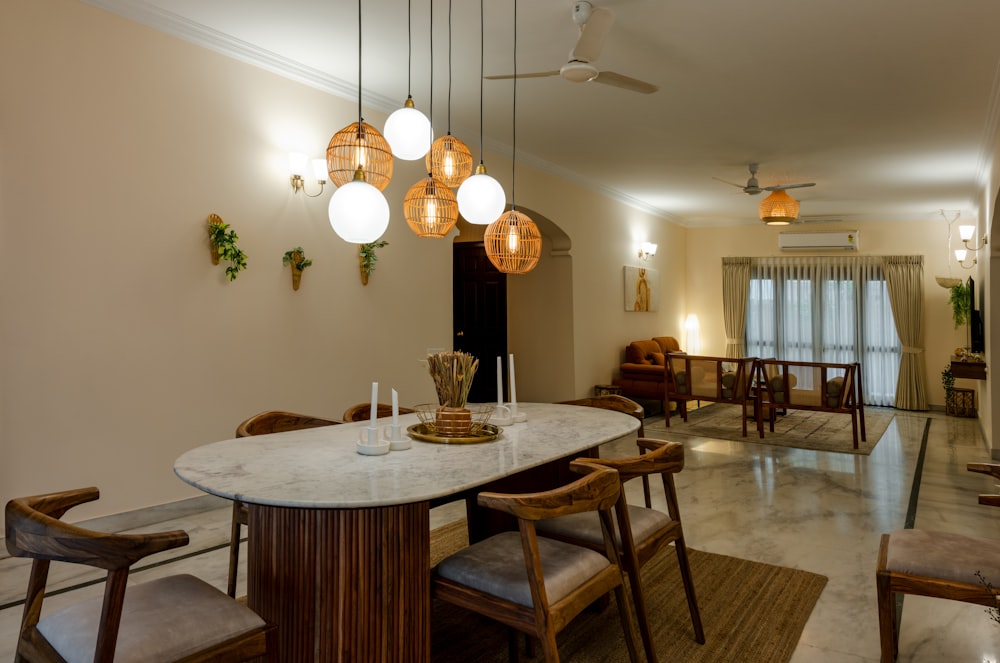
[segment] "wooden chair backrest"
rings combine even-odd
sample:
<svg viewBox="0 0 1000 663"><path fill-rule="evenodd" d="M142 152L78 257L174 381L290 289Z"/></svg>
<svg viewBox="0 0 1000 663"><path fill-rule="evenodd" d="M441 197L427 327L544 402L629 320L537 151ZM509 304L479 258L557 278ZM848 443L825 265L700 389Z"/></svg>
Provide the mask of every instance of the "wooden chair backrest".
<svg viewBox="0 0 1000 663"><path fill-rule="evenodd" d="M633 400L623 396L614 394L613 394L563 401L558 404L574 405L612 410L628 414L638 419L640 423L639 436L644 437L643 423L644 415L644 408Z"/></svg>
<svg viewBox="0 0 1000 663"><path fill-rule="evenodd" d="M343 421L348 422L364 421L369 419L371 408L370 403L361 403L350 407L344 412ZM381 403L377 403L376 418L383 418L392 416L392 409L391 404ZM410 408L399 407L397 411L401 414L408 414L416 411Z"/></svg>
<svg viewBox="0 0 1000 663"><path fill-rule="evenodd" d="M237 437L243 437L325 426L344 423L340 421L281 411L265 411L251 417L238 425L235 435Z"/></svg>
<svg viewBox="0 0 1000 663"><path fill-rule="evenodd" d="M753 374L756 358L750 357L737 358L691 355L684 353L669 353L666 359L666 369L668 376L668 398L679 397L727 402L740 402L746 399L748 392L748 387ZM723 376L729 373L733 374L732 394L728 396L724 395L724 388ZM711 378L700 384L695 381L694 377L696 373L709 376ZM683 387L679 384L677 377L681 372L685 375Z"/></svg>
<svg viewBox="0 0 1000 663"><path fill-rule="evenodd" d="M614 469L602 467L596 470L587 469L590 473L566 485L544 492L513 494L485 492L479 494L478 503L483 506L507 513L523 521L533 521L575 513L590 511L610 511L618 499L621 489L618 473ZM582 461L576 459L569 464L571 468L577 467Z"/></svg>
<svg viewBox="0 0 1000 663"><path fill-rule="evenodd" d="M758 364L758 383L765 400L786 404L793 407L806 405L820 409L847 410L855 409L860 402L860 365L856 363L846 363L842 364L823 362L791 361L772 359L759 359ZM828 402L828 385L835 377L842 377L844 382L834 404ZM771 381L780 378L780 389ZM803 372L811 374L807 376Z"/></svg>

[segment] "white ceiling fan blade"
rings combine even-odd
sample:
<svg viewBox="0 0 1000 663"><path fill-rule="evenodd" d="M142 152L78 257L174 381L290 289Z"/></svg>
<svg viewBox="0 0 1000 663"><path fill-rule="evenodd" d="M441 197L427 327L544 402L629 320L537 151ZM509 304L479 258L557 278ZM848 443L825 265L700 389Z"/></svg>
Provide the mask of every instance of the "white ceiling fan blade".
<svg viewBox="0 0 1000 663"><path fill-rule="evenodd" d="M784 190L789 189L810 187L815 186L815 183L799 183L795 184L790 184L770 186L766 187L762 187L763 190L770 191Z"/></svg>
<svg viewBox="0 0 1000 663"><path fill-rule="evenodd" d="M744 188L744 184L739 184L732 182L716 177L713 176L712 179L714 179L718 181L738 188L743 189Z"/></svg>
<svg viewBox="0 0 1000 663"><path fill-rule="evenodd" d="M609 9L597 7L593 9L589 18L582 28L580 36L570 55L570 60L579 60L587 62L595 62L599 57L607 35L614 21L614 15Z"/></svg>
<svg viewBox="0 0 1000 663"><path fill-rule="evenodd" d="M618 73L606 71L601 71L593 81L645 94L650 94L658 91L659 87L650 83L629 77Z"/></svg>
<svg viewBox="0 0 1000 663"><path fill-rule="evenodd" d="M559 76L561 72L558 70L527 73L517 73L516 78L538 78L542 77ZM512 74L507 74L505 75L496 75L484 76L485 79L494 80L514 79L516 77Z"/></svg>

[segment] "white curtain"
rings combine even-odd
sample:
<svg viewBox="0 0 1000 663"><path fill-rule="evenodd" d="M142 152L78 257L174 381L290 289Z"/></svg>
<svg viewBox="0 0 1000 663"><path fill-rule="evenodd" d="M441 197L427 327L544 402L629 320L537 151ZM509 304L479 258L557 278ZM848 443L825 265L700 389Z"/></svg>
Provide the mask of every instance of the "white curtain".
<svg viewBox="0 0 1000 663"><path fill-rule="evenodd" d="M840 363L860 362L865 404L893 406L900 364L901 351L880 256L856 257L788 257L752 258L746 325L747 355L788 360Z"/></svg>

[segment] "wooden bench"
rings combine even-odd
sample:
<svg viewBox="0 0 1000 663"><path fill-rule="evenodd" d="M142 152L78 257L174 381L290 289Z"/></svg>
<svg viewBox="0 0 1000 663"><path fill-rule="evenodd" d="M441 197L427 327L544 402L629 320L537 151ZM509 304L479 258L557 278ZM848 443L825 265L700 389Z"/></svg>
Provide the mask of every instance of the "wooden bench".
<svg viewBox="0 0 1000 663"><path fill-rule="evenodd" d="M770 432L774 432L775 410L808 410L849 414L852 419L853 445L857 450L860 428L860 439L866 441L860 363L831 363L787 361L772 359L758 359L754 384L757 395L758 428L760 436L764 438L763 419L768 419Z"/></svg>
<svg viewBox="0 0 1000 663"><path fill-rule="evenodd" d="M676 402L683 421L687 421L687 402L691 400L727 403L741 405L743 411L742 434L746 436L747 404L753 405L754 397L749 384L754 373L755 358L734 358L691 355L683 353L668 353L666 361L667 378L666 383L666 400ZM670 426L670 412L666 411L666 426Z"/></svg>

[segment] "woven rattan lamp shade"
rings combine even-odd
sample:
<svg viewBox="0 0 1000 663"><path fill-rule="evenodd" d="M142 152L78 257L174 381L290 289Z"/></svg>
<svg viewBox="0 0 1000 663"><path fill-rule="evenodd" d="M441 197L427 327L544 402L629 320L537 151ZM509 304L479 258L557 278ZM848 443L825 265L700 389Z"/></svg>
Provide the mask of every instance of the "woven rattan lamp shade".
<svg viewBox="0 0 1000 663"><path fill-rule="evenodd" d="M421 180L411 187L404 199L404 214L409 227L420 237L442 238L455 226L458 216L458 205L454 192L434 177L428 177Z"/></svg>
<svg viewBox="0 0 1000 663"><path fill-rule="evenodd" d="M486 228L484 239L487 257L500 272L511 274L523 274L531 271L537 264L541 255L542 239L537 226L529 217L515 210L508 210Z"/></svg>
<svg viewBox="0 0 1000 663"><path fill-rule="evenodd" d="M760 219L769 225L786 225L796 220L799 212L799 203L783 190L775 190L759 204L759 213Z"/></svg>
<svg viewBox="0 0 1000 663"><path fill-rule="evenodd" d="M391 180L393 169L393 156L389 144L378 130L364 122L355 122L337 132L331 139L327 149L327 166L331 181L338 187L354 180L355 171L361 166L365 176L365 180L380 191L384 190Z"/></svg>
<svg viewBox="0 0 1000 663"><path fill-rule="evenodd" d="M456 188L472 174L473 160L471 150L459 139L449 134L436 139L426 157L426 165L431 175L450 188Z"/></svg>

